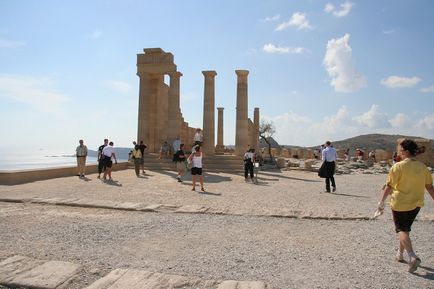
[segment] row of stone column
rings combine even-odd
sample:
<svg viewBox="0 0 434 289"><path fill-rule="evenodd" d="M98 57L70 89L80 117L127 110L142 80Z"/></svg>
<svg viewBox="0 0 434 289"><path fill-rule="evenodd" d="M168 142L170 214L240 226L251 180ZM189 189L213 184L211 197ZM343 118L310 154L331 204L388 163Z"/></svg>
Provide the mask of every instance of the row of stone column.
<svg viewBox="0 0 434 289"><path fill-rule="evenodd" d="M171 144L175 138L180 137L183 142L188 144L193 142L194 128L189 127L188 123L184 121L180 108L180 78L183 74L178 71L173 59L173 55L164 51L160 48L146 48L143 54L137 54L137 74L140 78L137 141L143 140L148 146L149 152L158 152L162 141L166 140ZM259 137L259 109L255 108L253 124L248 118L248 92L247 77L249 72L245 70L236 70L237 78L236 136L236 155L243 155L248 148L256 148ZM223 139L223 107L218 108L218 118L217 145L215 146L215 76L218 74L214 71L203 71L204 79L203 133L204 141L203 151L210 155L224 150ZM171 78L168 86L164 81L165 74Z"/></svg>
<svg viewBox="0 0 434 289"><path fill-rule="evenodd" d="M244 70L236 70L237 78L237 95L236 118L235 155L243 155L248 148L253 148L257 149L259 137L259 108L255 108L254 113L254 121L250 127L249 126L248 109L248 84L247 77L250 71ZM204 144L202 150L208 154L213 154L216 152L220 152L224 149L223 140L223 108L218 108L218 117L217 146L214 147L215 142L214 138L215 132L215 127L214 123L215 117L215 76L218 74L214 71L202 71L205 78L204 82L204 98L203 121L203 138Z"/></svg>

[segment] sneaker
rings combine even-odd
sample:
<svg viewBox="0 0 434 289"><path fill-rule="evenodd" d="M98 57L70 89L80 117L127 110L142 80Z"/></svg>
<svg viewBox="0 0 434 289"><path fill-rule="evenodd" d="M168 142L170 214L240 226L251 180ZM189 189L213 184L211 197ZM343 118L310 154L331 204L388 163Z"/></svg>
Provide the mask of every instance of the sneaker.
<svg viewBox="0 0 434 289"><path fill-rule="evenodd" d="M418 257L410 259L408 272L412 273L416 271L418 267L421 263L421 259Z"/></svg>
<svg viewBox="0 0 434 289"><path fill-rule="evenodd" d="M405 261L403 255L404 254L397 254L395 260L398 262L403 263Z"/></svg>
<svg viewBox="0 0 434 289"><path fill-rule="evenodd" d="M201 191L205 192L205 190L202 186Z"/></svg>
<svg viewBox="0 0 434 289"><path fill-rule="evenodd" d="M195 191L195 188L193 186L192 191Z"/></svg>
<svg viewBox="0 0 434 289"><path fill-rule="evenodd" d="M178 177L177 180L178 182L182 182L181 178Z"/></svg>
<svg viewBox="0 0 434 289"><path fill-rule="evenodd" d="M333 187L332 192L335 192L336 191L336 187Z"/></svg>

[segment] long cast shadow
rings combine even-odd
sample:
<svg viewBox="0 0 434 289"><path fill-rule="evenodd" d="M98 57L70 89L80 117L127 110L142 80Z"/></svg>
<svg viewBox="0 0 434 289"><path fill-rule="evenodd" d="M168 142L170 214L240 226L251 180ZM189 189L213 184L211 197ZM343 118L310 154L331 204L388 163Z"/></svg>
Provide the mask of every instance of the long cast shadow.
<svg viewBox="0 0 434 289"><path fill-rule="evenodd" d="M285 179L298 180L308 182L323 182L320 180L315 180L299 178L285 176L274 173L267 173L267 171L260 171L259 174L260 175L272 176Z"/></svg>
<svg viewBox="0 0 434 289"><path fill-rule="evenodd" d="M348 197L363 198L368 198L370 197L364 196L354 195L348 194L336 193L338 192L334 192L330 193L330 194L338 196Z"/></svg>

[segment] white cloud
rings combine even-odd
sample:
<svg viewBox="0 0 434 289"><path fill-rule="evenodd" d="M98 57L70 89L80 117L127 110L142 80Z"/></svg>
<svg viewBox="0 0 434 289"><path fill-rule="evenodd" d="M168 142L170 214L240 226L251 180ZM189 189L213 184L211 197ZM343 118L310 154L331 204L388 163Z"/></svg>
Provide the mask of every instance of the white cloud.
<svg viewBox="0 0 434 289"><path fill-rule="evenodd" d="M354 120L359 124L363 126L367 126L369 128L381 128L388 127L389 123L387 117L388 116L384 113L380 112L379 106L375 104L373 104L370 109L370 110L366 112L359 116L353 117L353 121Z"/></svg>
<svg viewBox="0 0 434 289"><path fill-rule="evenodd" d="M420 119L413 120L407 115L403 113L396 114L393 118L389 119L386 113L382 112L379 106L374 104L368 111L356 116L351 116L346 106L340 107L337 112L325 116L320 120L315 120L292 111L275 116L263 116L264 119L273 121L276 128L276 133L274 137L280 144L308 146L312 146L323 143L326 140L336 141L359 135L375 133L396 134L402 134L413 135L430 138L434 138L434 114L425 116Z"/></svg>
<svg viewBox="0 0 434 289"><path fill-rule="evenodd" d="M381 84L388 87L393 88L405 88L412 87L418 84L421 80L419 77L409 77L391 76L387 77L389 78L383 79L381 80Z"/></svg>
<svg viewBox="0 0 434 289"><path fill-rule="evenodd" d="M307 19L305 14L300 12L295 12L287 22L282 22L284 23L279 24L275 30L277 31L281 31L286 29L289 27L297 27L298 30L304 30L313 29L313 28L309 23Z"/></svg>
<svg viewBox="0 0 434 289"><path fill-rule="evenodd" d="M272 53L289 54L300 54L304 52L305 50L304 48L300 47L284 47L276 46L273 44L269 43L269 44L264 45L263 50L264 52L272 54Z"/></svg>
<svg viewBox="0 0 434 289"><path fill-rule="evenodd" d="M330 13L334 11L335 9L334 5L330 4L332 3L327 3L324 9L324 10L326 13Z"/></svg>
<svg viewBox="0 0 434 289"><path fill-rule="evenodd" d="M276 21L280 19L280 15L275 15L271 17L267 17L261 20L264 22L267 22Z"/></svg>
<svg viewBox="0 0 434 289"><path fill-rule="evenodd" d="M366 78L358 72L353 62L352 55L352 50L348 43L350 36L349 34L345 34L342 38L334 39L328 41L326 53L323 61L326 69L331 78L331 84L337 92L343 92L348 93L357 91L366 86Z"/></svg>
<svg viewBox="0 0 434 289"><path fill-rule="evenodd" d="M334 7L334 5L327 3L324 9L325 12L327 13L331 13L336 17L343 17L348 15L354 5L354 3L347 1L343 2L345 3L340 4L340 8L339 10Z"/></svg>
<svg viewBox="0 0 434 289"><path fill-rule="evenodd" d="M133 90L132 86L128 83L124 81L118 80L109 80L105 82L106 85L112 89L123 94L127 94L131 92Z"/></svg>
<svg viewBox="0 0 434 289"><path fill-rule="evenodd" d="M401 128L408 127L410 119L409 118L406 114L402 113L398 113L393 118L388 120L388 121L393 128Z"/></svg>
<svg viewBox="0 0 434 289"><path fill-rule="evenodd" d="M422 88L421 87L420 92L425 93L433 93L434 91L434 85L424 88Z"/></svg>
<svg viewBox="0 0 434 289"><path fill-rule="evenodd" d="M89 37L93 39L97 39L101 37L102 36L102 32L99 30L95 30L91 32L89 36Z"/></svg>
<svg viewBox="0 0 434 289"><path fill-rule="evenodd" d="M391 29L387 30L382 30L382 33L385 34L390 34L395 33L395 30L394 29Z"/></svg>
<svg viewBox="0 0 434 289"><path fill-rule="evenodd" d="M23 46L27 45L26 44L26 43L19 41L13 41L4 39L0 39L0 48L15 48Z"/></svg>
<svg viewBox="0 0 434 289"><path fill-rule="evenodd" d="M27 104L40 111L52 113L57 113L63 103L67 101L68 97L58 92L53 88L54 82L52 78L48 77L34 77L10 75L0 75L0 97Z"/></svg>
<svg viewBox="0 0 434 289"><path fill-rule="evenodd" d="M415 127L423 131L429 130L433 135L434 131L434 114L433 114L426 116L420 120L416 123Z"/></svg>

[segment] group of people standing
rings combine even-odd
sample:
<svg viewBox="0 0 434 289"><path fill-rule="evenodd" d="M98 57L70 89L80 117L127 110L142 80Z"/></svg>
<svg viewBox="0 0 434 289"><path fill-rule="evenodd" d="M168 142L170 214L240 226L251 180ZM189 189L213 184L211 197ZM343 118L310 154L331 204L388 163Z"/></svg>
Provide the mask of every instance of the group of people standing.
<svg viewBox="0 0 434 289"><path fill-rule="evenodd" d="M133 140L133 145L134 145L133 149L131 153L131 157L134 163L136 176L139 177L140 175L140 170L142 170L143 175L145 174L144 165L144 152L147 147L142 140L141 142L140 140L140 144L138 144L134 141Z"/></svg>
<svg viewBox="0 0 434 289"><path fill-rule="evenodd" d="M110 181L112 179L111 175L111 171L113 160L117 163L117 161L113 145L115 143L107 141L109 140L104 138L104 142L98 149L98 154L97 158L98 164L98 180L101 176L101 173L103 173L103 179L106 180L108 175ZM76 156L77 160L78 174L79 178L85 178L86 159L88 155L88 149L86 145L84 145L84 141L80 138L79 145L76 149Z"/></svg>
<svg viewBox="0 0 434 289"><path fill-rule="evenodd" d="M197 128L194 137L194 142L191 154L187 158L184 149L186 145L180 142L179 137L174 141L173 146L175 152L173 156L173 161L176 163L177 177L178 182L182 182L182 176L186 173L187 167L191 169L190 170L192 177L192 191L196 191L196 183L199 182L201 191L205 191L204 187L203 170L203 152L201 151L201 147L203 143L203 136L200 128Z"/></svg>

